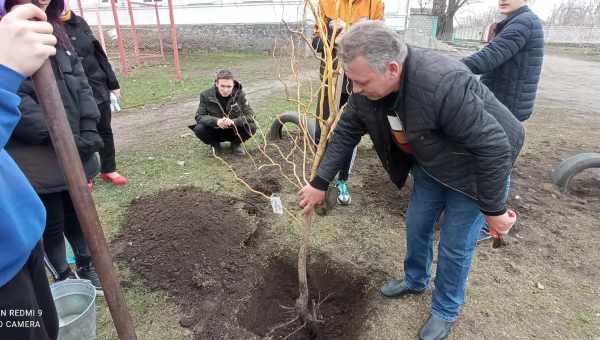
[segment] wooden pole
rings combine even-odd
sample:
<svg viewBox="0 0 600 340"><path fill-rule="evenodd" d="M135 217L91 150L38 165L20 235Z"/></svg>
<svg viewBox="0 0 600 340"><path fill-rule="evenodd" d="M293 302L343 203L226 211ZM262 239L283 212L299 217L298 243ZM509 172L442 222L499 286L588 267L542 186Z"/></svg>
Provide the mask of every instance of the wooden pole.
<svg viewBox="0 0 600 340"><path fill-rule="evenodd" d="M87 185L85 173L73 138L73 134L69 125L50 62L46 61L41 68L33 76L34 85L37 96L46 115L49 132L55 152L66 179L70 195L95 266L103 288L105 297L118 335L121 340L137 340L132 320L128 310L102 229L93 199Z"/></svg>

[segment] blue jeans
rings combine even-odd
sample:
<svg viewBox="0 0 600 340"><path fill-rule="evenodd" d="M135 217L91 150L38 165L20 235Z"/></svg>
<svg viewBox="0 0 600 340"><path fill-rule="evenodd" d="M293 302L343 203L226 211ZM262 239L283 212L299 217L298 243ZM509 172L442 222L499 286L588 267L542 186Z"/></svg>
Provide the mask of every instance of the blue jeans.
<svg viewBox="0 0 600 340"><path fill-rule="evenodd" d="M437 272L435 279L435 287L432 298L432 315L447 321L455 321L458 317L461 306L464 302L464 296L467 279L479 234L485 220L477 202L463 194L448 188L433 179L416 165L411 171L414 179L414 185L407 213L406 257L404 262L405 282L412 289L421 290L426 288L431 277L434 234L434 225L443 210L444 217L440 230L440 240L438 250Z"/></svg>

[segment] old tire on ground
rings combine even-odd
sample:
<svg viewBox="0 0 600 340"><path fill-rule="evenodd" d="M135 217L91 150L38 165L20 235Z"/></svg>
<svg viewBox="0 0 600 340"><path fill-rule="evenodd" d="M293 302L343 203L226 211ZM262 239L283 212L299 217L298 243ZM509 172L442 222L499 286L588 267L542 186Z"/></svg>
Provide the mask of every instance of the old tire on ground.
<svg viewBox="0 0 600 340"><path fill-rule="evenodd" d="M551 174L552 181L559 187L562 192L567 192L570 180L576 175L586 169L593 168L600 168L600 153L581 153L567 159L562 162Z"/></svg>
<svg viewBox="0 0 600 340"><path fill-rule="evenodd" d="M300 126L300 116L298 112L292 111L286 111L278 116L272 124L269 131L268 137L270 140L281 139L283 131L282 132L283 127L286 123L290 123ZM315 120L306 118L306 116L303 116L304 124L307 128L313 140L315 135Z"/></svg>

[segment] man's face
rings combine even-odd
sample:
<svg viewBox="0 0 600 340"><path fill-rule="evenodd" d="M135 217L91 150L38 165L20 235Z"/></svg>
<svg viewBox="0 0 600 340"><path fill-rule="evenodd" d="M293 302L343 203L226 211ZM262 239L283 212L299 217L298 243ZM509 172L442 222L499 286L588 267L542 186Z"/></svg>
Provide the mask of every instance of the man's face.
<svg viewBox="0 0 600 340"><path fill-rule="evenodd" d="M230 79L218 79L215 84L219 92L219 94L223 97L227 97L231 95L234 85L234 81Z"/></svg>
<svg viewBox="0 0 600 340"><path fill-rule="evenodd" d="M357 56L345 69L346 76L352 81L352 92L356 94L364 95L370 100L377 100L382 98L393 92L398 90L401 70L402 66L395 63L390 63L383 74L372 69L368 64L367 60L362 56Z"/></svg>
<svg viewBox="0 0 600 340"><path fill-rule="evenodd" d="M500 13L505 15L509 15L523 6L527 5L527 0L499 0L498 5L498 9Z"/></svg>

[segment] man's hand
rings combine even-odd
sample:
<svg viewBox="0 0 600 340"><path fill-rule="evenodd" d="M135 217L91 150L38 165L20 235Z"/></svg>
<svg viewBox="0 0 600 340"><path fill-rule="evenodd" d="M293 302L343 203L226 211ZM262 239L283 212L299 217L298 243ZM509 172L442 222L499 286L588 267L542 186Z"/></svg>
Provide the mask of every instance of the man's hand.
<svg viewBox="0 0 600 340"><path fill-rule="evenodd" d="M343 20L339 19L334 19L336 20L331 20L329 23L329 27L334 30L345 30L345 29L347 25Z"/></svg>
<svg viewBox="0 0 600 340"><path fill-rule="evenodd" d="M121 98L121 90L119 89L114 89L116 90L112 90L111 92L119 101Z"/></svg>
<svg viewBox="0 0 600 340"><path fill-rule="evenodd" d="M45 60L49 57L55 55L57 39L53 34L53 28L46 20L46 14L41 9L34 5L30 4L16 6L0 20L0 44L3 50L0 54L0 63L24 76L29 76L39 69ZM40 21L32 21L36 19Z"/></svg>
<svg viewBox="0 0 600 340"><path fill-rule="evenodd" d="M507 234L515 223L517 219L516 213L513 210L509 209L502 215L496 216L485 216L487 224L488 224L490 231L494 230L501 236Z"/></svg>
<svg viewBox="0 0 600 340"><path fill-rule="evenodd" d="M324 200L326 192L316 189L309 184L302 188L299 192L300 200L299 205L303 210L304 214L307 215L313 210L314 206L320 203Z"/></svg>
<svg viewBox="0 0 600 340"><path fill-rule="evenodd" d="M230 119L226 117L222 118L217 121L217 126L222 129L224 129L231 128L234 124L233 120Z"/></svg>

